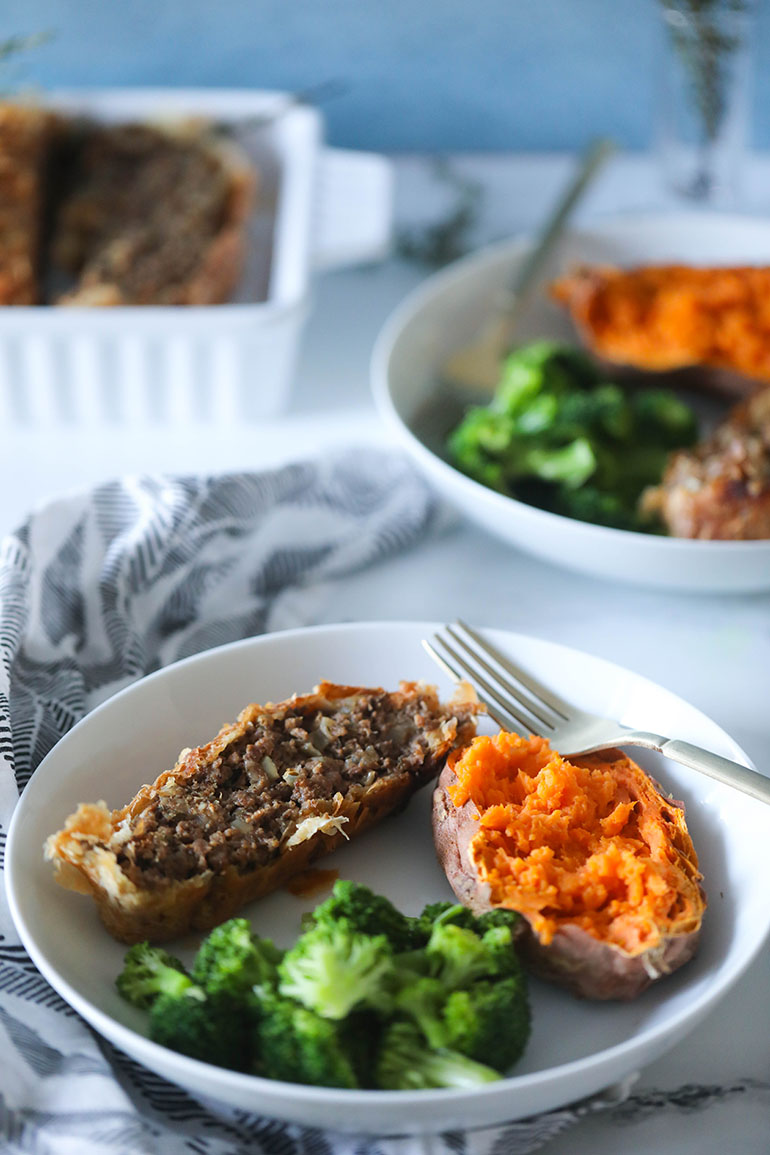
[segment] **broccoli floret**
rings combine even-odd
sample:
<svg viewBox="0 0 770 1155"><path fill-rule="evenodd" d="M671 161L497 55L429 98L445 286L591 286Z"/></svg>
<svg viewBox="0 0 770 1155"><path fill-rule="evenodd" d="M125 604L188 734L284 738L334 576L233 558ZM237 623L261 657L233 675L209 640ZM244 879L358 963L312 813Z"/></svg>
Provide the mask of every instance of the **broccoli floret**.
<svg viewBox="0 0 770 1155"><path fill-rule="evenodd" d="M502 458L512 441L514 434L513 424L506 415L492 412L489 408L471 407L459 424L450 434L447 443L451 459L466 474L490 488L506 492L507 486Z"/></svg>
<svg viewBox="0 0 770 1155"><path fill-rule="evenodd" d="M395 1006L397 1013L412 1020L431 1049L450 1049L502 1072L510 1068L523 1053L530 1034L530 1012L527 982L523 970L500 978L478 980L466 988L447 992L439 979L419 978L399 992Z"/></svg>
<svg viewBox="0 0 770 1155"><path fill-rule="evenodd" d="M502 1073L508 1070L522 1055L530 1034L530 1011L527 984L523 973L503 978L477 981L470 988L450 992L442 1011L441 1021L443 1044L474 1060L486 1063Z"/></svg>
<svg viewBox="0 0 770 1155"><path fill-rule="evenodd" d="M544 393L534 398L518 415L515 420L515 431L517 435L529 438L536 438L553 430L559 416L561 399L554 394Z"/></svg>
<svg viewBox="0 0 770 1155"><path fill-rule="evenodd" d="M561 489L553 495L553 501L550 507L555 512L580 520L617 529L636 530L640 528L636 509L614 493L601 490L594 486L585 485L573 490Z"/></svg>
<svg viewBox="0 0 770 1155"><path fill-rule="evenodd" d="M512 484L520 476L537 478L544 481L561 484L570 490L579 487L596 471L597 457L589 439L581 436L565 445L554 447L513 441L506 455L504 465L506 476Z"/></svg>
<svg viewBox="0 0 770 1155"><path fill-rule="evenodd" d="M502 926L507 927L513 932L515 927L521 922L521 916L514 910L498 907L476 916L468 907L456 902L445 900L426 905L420 915L419 920L425 936L425 942L429 938L434 924L445 924L450 923L473 931L482 936L489 928Z"/></svg>
<svg viewBox="0 0 770 1155"><path fill-rule="evenodd" d="M425 906L419 917L421 928L424 935L424 943L430 937L434 924L453 924L472 930L477 931L478 920L468 908L459 903L448 901L440 901Z"/></svg>
<svg viewBox="0 0 770 1155"><path fill-rule="evenodd" d="M147 941L132 945L125 956L123 969L116 981L117 988L122 997L137 1007L148 1010L160 995L179 996L193 984L182 962L161 948L152 946Z"/></svg>
<svg viewBox="0 0 770 1155"><path fill-rule="evenodd" d="M615 441L625 442L633 430L633 414L626 394L616 385L607 383L582 391L574 389L560 397L553 421L547 432L553 444L570 441L580 436L597 437L608 437Z"/></svg>
<svg viewBox="0 0 770 1155"><path fill-rule="evenodd" d="M275 985L277 981L277 966L284 954L269 940L260 938L253 933L249 921L244 918L234 918L215 928L202 943L196 956L192 970L192 979L210 993L227 993L234 997L245 996L255 985L264 986Z"/></svg>
<svg viewBox="0 0 770 1155"><path fill-rule="evenodd" d="M515 941L512 926L501 923L497 925L490 925L481 935L482 942L486 951L487 963L487 978L524 975L523 967L515 948Z"/></svg>
<svg viewBox="0 0 770 1155"><path fill-rule="evenodd" d="M410 981L406 982L396 995L394 1009L400 1015L407 1016L414 1021L431 1047L438 1048L448 1045L446 1025L443 1020L443 1013L447 998L447 991L441 979L430 976L419 976Z"/></svg>
<svg viewBox="0 0 770 1155"><path fill-rule="evenodd" d="M633 508L644 486L657 483L662 475L668 456L668 451L660 446L639 443L627 446L621 458L603 448L599 450L597 457L597 471L592 481L600 490L614 494L627 503L629 508Z"/></svg>
<svg viewBox="0 0 770 1155"><path fill-rule="evenodd" d="M672 393L666 390L645 389L631 394L631 405L635 419L635 425L639 438L664 448L677 448L691 445L696 441L698 432L695 414L688 406Z"/></svg>
<svg viewBox="0 0 770 1155"><path fill-rule="evenodd" d="M445 983L449 973L448 966L463 973L463 967L468 966L472 977L490 977L521 972L521 964L513 948L515 927L521 922L521 916L515 911L499 908L477 916L461 904L444 901L426 905L420 917L424 931L433 944L432 949L397 958L396 963L400 969L402 957L406 957L413 971L435 975L442 974ZM441 927L456 927L467 933L459 936L450 931L448 935L441 931ZM427 965L416 965L421 954ZM447 954L451 954L451 964L447 964Z"/></svg>
<svg viewBox="0 0 770 1155"><path fill-rule="evenodd" d="M541 394L553 394L560 396L575 388L586 389L597 383L598 376L594 363L578 349L550 341L536 341L516 349L503 362L500 381L490 408L497 412L518 418Z"/></svg>
<svg viewBox="0 0 770 1155"><path fill-rule="evenodd" d="M444 1087L469 1088L497 1080L502 1076L492 1068L446 1048L435 1050L427 1046L417 1026L406 1020L394 1020L385 1031L376 1067L376 1083L380 1088L390 1090L408 1090Z"/></svg>
<svg viewBox="0 0 770 1155"><path fill-rule="evenodd" d="M477 932L483 934L492 928L505 927L509 929L513 938L516 927L521 924L521 915L516 911L500 907L498 907L476 916Z"/></svg>
<svg viewBox="0 0 770 1155"><path fill-rule="evenodd" d="M313 911L311 919L317 925L344 920L353 931L369 935L385 935L394 952L407 950L423 943L428 936L423 934L420 920L403 914L385 897L374 893L365 885L347 880L338 880L334 886L331 895Z"/></svg>
<svg viewBox="0 0 770 1155"><path fill-rule="evenodd" d="M432 1048L449 1047L503 1071L521 1055L529 1033L529 1007L526 975L513 948L511 924L498 920L496 925L491 922L481 936L466 928L438 924L431 939L435 951L426 950L432 974L407 977L395 997L395 1011L412 1019ZM457 974L458 960L468 968Z"/></svg>
<svg viewBox="0 0 770 1155"><path fill-rule="evenodd" d="M279 966L279 990L282 995L296 1000L325 1018L340 1020L356 1007L369 1006L382 1009L386 1002L393 971L393 954L386 935L366 935L356 931L344 920L333 922L327 920L306 931L285 955Z"/></svg>
<svg viewBox="0 0 770 1155"><path fill-rule="evenodd" d="M269 1078L321 1086L357 1088L365 1084L365 1072L371 1061L371 1051L376 1042L377 1036L368 1017L360 1019L353 1015L341 1023L324 1017L290 999L267 993L260 998L259 1012L255 1029L257 1058L254 1071Z"/></svg>
<svg viewBox="0 0 770 1155"><path fill-rule="evenodd" d="M149 1031L151 1039L156 1042L193 1058L234 1069L247 1070L251 1060L250 1019L245 1001L233 999L225 995L209 995L199 986L191 984L180 994L163 994L154 1001L150 1009Z"/></svg>
<svg viewBox="0 0 770 1155"><path fill-rule="evenodd" d="M436 923L425 950L430 975L440 980L446 990L456 989L467 985L478 979L499 973L500 964L500 953L499 938L492 943L485 942L484 937L465 927L447 923ZM503 928L488 933L507 936L507 950L513 955L510 945L510 933Z"/></svg>

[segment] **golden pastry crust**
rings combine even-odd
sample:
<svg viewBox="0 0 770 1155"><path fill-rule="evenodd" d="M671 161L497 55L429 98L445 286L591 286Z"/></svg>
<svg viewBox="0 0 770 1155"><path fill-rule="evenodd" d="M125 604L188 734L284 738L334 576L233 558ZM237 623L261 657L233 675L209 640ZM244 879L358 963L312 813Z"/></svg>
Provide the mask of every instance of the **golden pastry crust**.
<svg viewBox="0 0 770 1155"><path fill-rule="evenodd" d="M39 299L39 278L45 209L45 192L48 152L56 130L57 120L52 114L38 106L0 102L0 305L35 305Z"/></svg>

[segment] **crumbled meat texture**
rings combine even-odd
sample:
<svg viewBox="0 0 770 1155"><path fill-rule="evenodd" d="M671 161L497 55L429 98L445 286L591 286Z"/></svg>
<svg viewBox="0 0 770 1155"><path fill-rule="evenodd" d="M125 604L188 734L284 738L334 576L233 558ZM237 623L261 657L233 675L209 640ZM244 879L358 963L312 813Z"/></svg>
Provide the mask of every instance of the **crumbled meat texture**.
<svg viewBox="0 0 770 1155"><path fill-rule="evenodd" d="M436 769L425 735L458 712L434 706L419 696L394 704L395 696L379 690L328 704L299 715L290 703L272 711L267 708L216 759L178 771L176 787L170 782L153 794L152 802L134 820L130 838L116 848L119 864L128 878L144 888L187 878L207 870L218 873L232 866L243 872L262 866L278 855L284 836L306 817L336 812L335 795L352 802L365 793L375 778L406 775L426 780Z"/></svg>
<svg viewBox="0 0 770 1155"><path fill-rule="evenodd" d="M685 538L735 540L770 539L770 387L765 387L735 408L709 439L689 451L679 451L671 457L660 486L652 488L643 496L643 509L660 516L671 535Z"/></svg>
<svg viewBox="0 0 770 1155"><path fill-rule="evenodd" d="M197 139L178 138L145 125L129 124L85 130L74 164L73 190L59 209L53 244L53 263L77 275L79 290L109 285L125 303L174 303L181 288L198 268L204 252L225 221L230 185L229 177L219 157Z"/></svg>

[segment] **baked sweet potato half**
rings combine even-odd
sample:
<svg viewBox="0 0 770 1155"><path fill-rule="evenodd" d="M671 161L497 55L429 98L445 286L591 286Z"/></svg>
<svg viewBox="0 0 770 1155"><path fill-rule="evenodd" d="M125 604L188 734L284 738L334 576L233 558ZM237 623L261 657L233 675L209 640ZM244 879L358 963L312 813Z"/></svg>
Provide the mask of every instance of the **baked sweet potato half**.
<svg viewBox="0 0 770 1155"><path fill-rule="evenodd" d="M706 903L696 853L686 826L683 806L666 797L644 770L617 749L567 760L551 749L545 739L502 732L493 737L480 736L448 760L434 792L433 823L436 851L456 896L476 914L503 906L523 915L517 949L533 973L564 986L577 995L594 999L632 999L655 981L686 963L695 953Z"/></svg>
<svg viewBox="0 0 770 1155"><path fill-rule="evenodd" d="M758 266L703 267L669 264L626 269L600 265L582 265L570 270L549 285L550 297L567 309L586 347L608 367L632 368L647 373L674 374L682 384L737 397L749 396L762 382L770 382L770 310L768 306L770 268Z"/></svg>

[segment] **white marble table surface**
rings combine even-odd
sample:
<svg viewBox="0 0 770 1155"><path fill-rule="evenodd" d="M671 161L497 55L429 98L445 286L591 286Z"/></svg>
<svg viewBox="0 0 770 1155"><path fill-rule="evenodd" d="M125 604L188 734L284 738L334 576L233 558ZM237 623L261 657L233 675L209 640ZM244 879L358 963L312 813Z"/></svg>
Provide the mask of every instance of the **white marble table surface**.
<svg viewBox="0 0 770 1155"><path fill-rule="evenodd" d="M464 617L471 621L531 633L614 659L664 684L711 715L736 738L758 766L770 768L770 595L733 597L676 595L617 585L563 571L518 552L468 525L458 524L413 551L329 587L317 610L317 621ZM194 426L172 434L167 430L89 432L16 428L6 430L0 468L0 534L20 523L29 509L51 497L128 472L188 472L259 468L345 444L382 443L390 436L379 426L369 394L368 363L372 343L389 310L428 272L422 265L396 258L374 266L328 274L316 280L313 313L306 331L289 410L282 418L225 433ZM620 1150L646 1155L720 1155L728 1151L749 1155L770 1153L770 949L691 1036L642 1072L634 1092L668 1092L697 1084L697 1096L682 1095L649 1112L641 1108L623 1125L604 1115L588 1119L542 1149L549 1155L613 1155ZM475 244L531 228L569 170L569 158L558 156L462 157L455 168L485 188L481 216L469 239ZM672 206L662 193L648 157L617 157L579 213L585 219L613 212ZM396 161L396 216L398 225L427 223L451 207L451 196L427 158L409 157ZM753 158L743 208L770 213L770 158Z"/></svg>

